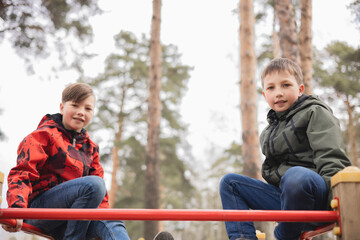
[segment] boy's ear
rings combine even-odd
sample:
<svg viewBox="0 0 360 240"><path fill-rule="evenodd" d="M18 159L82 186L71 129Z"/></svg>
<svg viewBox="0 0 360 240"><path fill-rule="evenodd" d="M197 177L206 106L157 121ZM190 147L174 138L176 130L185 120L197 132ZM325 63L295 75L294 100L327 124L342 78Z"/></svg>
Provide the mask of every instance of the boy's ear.
<svg viewBox="0 0 360 240"><path fill-rule="evenodd" d="M64 107L62 103L60 103L60 113L63 114L63 109Z"/></svg>
<svg viewBox="0 0 360 240"><path fill-rule="evenodd" d="M301 84L299 87L299 97L303 95L305 87L304 84Z"/></svg>

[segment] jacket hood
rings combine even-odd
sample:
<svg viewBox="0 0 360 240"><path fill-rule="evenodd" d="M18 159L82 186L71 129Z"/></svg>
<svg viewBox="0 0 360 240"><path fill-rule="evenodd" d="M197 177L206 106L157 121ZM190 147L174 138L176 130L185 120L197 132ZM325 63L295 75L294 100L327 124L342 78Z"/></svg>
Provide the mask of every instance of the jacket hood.
<svg viewBox="0 0 360 240"><path fill-rule="evenodd" d="M38 125L37 129L48 128L56 128L61 132L67 137L70 139L68 140L76 139L76 143L77 141L79 143L85 141L83 140L89 137L87 131L83 128L80 133L72 130L67 130L64 126L62 122L62 116L59 112L55 114L47 114L43 117Z"/></svg>
<svg viewBox="0 0 360 240"><path fill-rule="evenodd" d="M292 116L303 109L308 107L310 105L318 105L323 107L331 112L332 112L331 108L319 99L318 97L304 94L305 95L300 96L296 102L287 110L282 112L276 112L272 109L268 112L267 116L267 120L269 124L271 124L278 121L279 120L283 120L287 118L292 118Z"/></svg>
<svg viewBox="0 0 360 240"><path fill-rule="evenodd" d="M48 114L41 119L37 129L25 137L20 143L17 152L17 165L10 170L8 177L8 184L7 199L9 207L25 208L30 207L33 200L40 195L56 186L70 180L91 175L98 176L103 178L104 172L99 160L99 146L89 138L87 133L83 128L80 133L66 130L62 123L62 114ZM98 208L109 208L107 193Z"/></svg>

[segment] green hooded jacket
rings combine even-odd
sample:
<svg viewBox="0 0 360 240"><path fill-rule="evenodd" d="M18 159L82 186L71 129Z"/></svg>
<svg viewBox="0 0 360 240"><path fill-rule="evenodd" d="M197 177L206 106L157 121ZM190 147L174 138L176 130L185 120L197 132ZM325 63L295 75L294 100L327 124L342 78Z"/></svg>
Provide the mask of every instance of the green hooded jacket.
<svg viewBox="0 0 360 240"><path fill-rule="evenodd" d="M329 201L332 196L331 191L330 178L339 171L351 164L344 150L344 145L338 120L334 116L331 109L326 104L316 97L312 96L303 95L287 110L283 112L277 112L270 110L267 116L269 125L261 132L260 139L262 151L266 158L262 166L262 177L269 183L279 187L281 178L290 167L297 166L302 166L317 172L325 181L329 190Z"/></svg>

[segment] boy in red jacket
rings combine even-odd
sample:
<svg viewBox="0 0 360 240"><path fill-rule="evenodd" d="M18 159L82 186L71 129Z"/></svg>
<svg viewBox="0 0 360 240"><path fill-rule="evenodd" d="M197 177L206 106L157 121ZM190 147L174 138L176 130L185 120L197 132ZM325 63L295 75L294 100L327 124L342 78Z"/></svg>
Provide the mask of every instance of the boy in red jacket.
<svg viewBox="0 0 360 240"><path fill-rule="evenodd" d="M90 121L93 115L95 102L95 96L90 86L83 83L74 83L64 89L60 106L60 113L52 115L48 114L42 118L36 130L25 137L18 147L17 165L11 169L8 178L8 184L7 199L9 207L14 208L109 208L108 195L103 178L104 172L99 160L99 152L98 145L93 142L84 128ZM38 220L23 220L26 222L39 228L56 239L72 239L99 238L105 240L109 239L130 240L123 221L60 221ZM16 227L2 226L6 230L11 232L20 231L23 221L18 219Z"/></svg>

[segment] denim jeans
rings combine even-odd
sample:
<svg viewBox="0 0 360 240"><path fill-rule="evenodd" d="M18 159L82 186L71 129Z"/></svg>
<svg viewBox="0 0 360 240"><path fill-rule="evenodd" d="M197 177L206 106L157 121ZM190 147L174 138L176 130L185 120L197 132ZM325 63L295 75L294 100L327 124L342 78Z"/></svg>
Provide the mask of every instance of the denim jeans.
<svg viewBox="0 0 360 240"><path fill-rule="evenodd" d="M105 184L102 178L95 176L87 176L64 182L50 189L34 199L29 206L31 208L76 208L80 209L85 208L97 208L100 204L105 196L106 192ZM78 239L86 239L99 238L103 240L130 240L124 224L122 221L81 221L71 220L67 221L53 220L39 220L31 219L29 220L25 220L25 222L41 229L47 234L52 236L56 239L69 239L73 240Z"/></svg>
<svg viewBox="0 0 360 240"><path fill-rule="evenodd" d="M327 202L328 190L325 182L320 175L306 168L297 166L289 169L282 178L280 184L280 188L246 176L232 173L225 175L220 182L220 193L222 204L224 209L253 210L327 210ZM295 222L280 222L275 229L274 234L277 239L282 240L298 240L302 231L307 231L315 228L315 224L311 223ZM229 221L225 223L228 236L230 240L234 240L238 238L251 239L257 239L253 222L232 222Z"/></svg>

